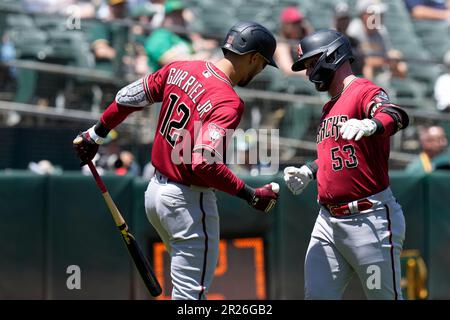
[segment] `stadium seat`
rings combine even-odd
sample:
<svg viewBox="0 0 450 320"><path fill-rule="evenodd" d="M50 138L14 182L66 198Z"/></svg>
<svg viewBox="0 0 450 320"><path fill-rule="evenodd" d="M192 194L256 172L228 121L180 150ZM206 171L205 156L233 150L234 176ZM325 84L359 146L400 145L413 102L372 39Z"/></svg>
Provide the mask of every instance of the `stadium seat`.
<svg viewBox="0 0 450 320"><path fill-rule="evenodd" d="M47 61L60 64L71 65L83 68L92 68L95 64L94 58L87 41L86 36L83 32L75 31L51 31L48 33L49 37L48 43L51 49L51 51L48 57Z"/></svg>
<svg viewBox="0 0 450 320"><path fill-rule="evenodd" d="M296 139L302 139L308 131L314 106L309 105L300 103L287 103L284 116L279 125L280 131L280 136L282 137Z"/></svg>
<svg viewBox="0 0 450 320"><path fill-rule="evenodd" d="M3 0L1 1L0 2L0 11L17 12L23 11L22 10L22 3L21 1L13 0Z"/></svg>
<svg viewBox="0 0 450 320"><path fill-rule="evenodd" d="M288 77L281 75L274 76L270 85L270 90L280 92L284 92L294 94L312 95L316 95L317 93L313 84L306 78L297 76L292 76Z"/></svg>
<svg viewBox="0 0 450 320"><path fill-rule="evenodd" d="M439 62L441 61L446 51L450 49L450 26L445 23L436 21L420 20L413 20L415 31L421 40L423 45L430 53L433 58Z"/></svg>
<svg viewBox="0 0 450 320"><path fill-rule="evenodd" d="M6 28L11 29L17 29L21 28L26 29L31 29L35 27L34 21L31 17L24 14L8 14L6 17Z"/></svg>
<svg viewBox="0 0 450 320"><path fill-rule="evenodd" d="M431 33L422 39L422 40L424 47L428 49L432 56L436 61L437 62L441 62L443 58L443 57L448 50L450 50L450 39L447 40L445 37L443 37L441 33Z"/></svg>
<svg viewBox="0 0 450 320"><path fill-rule="evenodd" d="M288 87L287 92L296 94L313 95L317 95L318 93L315 88L314 84L310 82L308 78L295 76L293 77L288 77L287 79Z"/></svg>
<svg viewBox="0 0 450 320"><path fill-rule="evenodd" d="M418 80L426 86L426 90L425 92L427 97L431 97L433 95L435 79L443 72L440 66L434 65L430 63L411 63L408 65L409 69L408 74L414 79Z"/></svg>
<svg viewBox="0 0 450 320"><path fill-rule="evenodd" d="M16 81L17 81L16 91L14 101L21 103L29 103L31 100L35 92L37 84L38 73L35 70L19 69L18 68Z"/></svg>
<svg viewBox="0 0 450 320"><path fill-rule="evenodd" d="M412 79L404 78L406 79L395 78L390 80L390 85L391 89L394 93L396 99L407 98L412 99L413 103L409 106L414 107L422 107L424 104L424 100L426 93L426 89L427 89L425 85L419 82Z"/></svg>
<svg viewBox="0 0 450 320"><path fill-rule="evenodd" d="M59 30L63 31L67 31L66 24L67 18L58 16L50 16L46 15L40 16L39 15L35 17L35 24L38 29L45 31L55 31Z"/></svg>
<svg viewBox="0 0 450 320"><path fill-rule="evenodd" d="M46 33L42 31L33 28L31 29L20 28L14 29L7 30L7 34L15 46L17 58L24 59L37 59L41 60L45 58L49 53L51 49L48 45L48 37Z"/></svg>

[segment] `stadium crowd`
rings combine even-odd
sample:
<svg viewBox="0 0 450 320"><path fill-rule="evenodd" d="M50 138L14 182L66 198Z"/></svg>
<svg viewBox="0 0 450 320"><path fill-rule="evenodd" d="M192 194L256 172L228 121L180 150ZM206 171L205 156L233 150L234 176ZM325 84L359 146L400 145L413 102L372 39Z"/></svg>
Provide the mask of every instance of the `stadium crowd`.
<svg viewBox="0 0 450 320"><path fill-rule="evenodd" d="M359 0L337 1L327 0L307 1L237 0L231 1L229 7L220 9L217 1L171 0L27 0L18 1L0 0L1 61L6 62L18 59L65 65L102 72L125 83L154 71L171 61L198 59L215 62L221 57L220 39L234 20L249 18L257 20L278 34L278 45L275 57L281 71L278 75L268 71L254 82L253 88L281 92L317 95L308 81L304 72L294 73L289 69L297 55L297 44L300 39L320 28L333 28L347 35L350 39L355 57L353 68L356 74L372 80L386 89L393 98L409 98L412 102L405 107L419 107L441 112L450 111L450 31L450 1L428 0L379 1L375 0ZM0 72L0 94L12 101L47 106L76 106L81 109L103 108L114 96L120 85L62 76L57 74L43 75L37 71L3 66ZM278 120L269 125L276 128L292 122L288 109L299 105L286 103L282 106L270 107L269 112L261 111L261 103L249 101L250 119L245 125L263 127L267 117ZM104 167L113 172L139 174L141 170L129 150L104 151L114 154L114 158L103 157ZM11 111L3 120L3 125L14 126L20 124L20 115ZM293 138L299 138L297 132L290 130ZM417 142L421 133L417 129ZM13 93L9 97L5 92Z"/></svg>

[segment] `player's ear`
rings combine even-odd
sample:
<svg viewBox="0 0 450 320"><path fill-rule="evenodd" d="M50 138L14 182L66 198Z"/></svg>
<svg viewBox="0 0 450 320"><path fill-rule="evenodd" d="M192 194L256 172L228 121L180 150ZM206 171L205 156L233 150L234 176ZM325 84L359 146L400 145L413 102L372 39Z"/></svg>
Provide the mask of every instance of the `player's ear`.
<svg viewBox="0 0 450 320"><path fill-rule="evenodd" d="M255 52L251 52L253 53L250 53L249 58L250 56L250 61L249 61L252 65L257 63L258 61L258 57L259 53Z"/></svg>

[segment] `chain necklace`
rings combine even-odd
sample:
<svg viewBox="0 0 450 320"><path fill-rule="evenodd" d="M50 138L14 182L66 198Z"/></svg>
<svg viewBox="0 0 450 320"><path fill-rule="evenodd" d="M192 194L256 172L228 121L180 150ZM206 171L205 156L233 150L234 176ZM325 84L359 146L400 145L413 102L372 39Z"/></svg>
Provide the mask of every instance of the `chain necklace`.
<svg viewBox="0 0 450 320"><path fill-rule="evenodd" d="M356 75L348 84L344 86L340 92L331 98L332 101L340 97L340 96L353 82L353 81L357 79Z"/></svg>

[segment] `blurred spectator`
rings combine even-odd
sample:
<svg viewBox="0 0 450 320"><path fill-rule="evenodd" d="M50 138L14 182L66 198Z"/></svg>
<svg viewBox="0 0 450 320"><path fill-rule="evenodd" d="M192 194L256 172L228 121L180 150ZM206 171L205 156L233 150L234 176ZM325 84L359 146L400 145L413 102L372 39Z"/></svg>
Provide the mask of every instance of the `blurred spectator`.
<svg viewBox="0 0 450 320"><path fill-rule="evenodd" d="M64 13L67 7L76 3L76 0L22 0L22 5L25 11L33 13L53 14L58 13Z"/></svg>
<svg viewBox="0 0 450 320"><path fill-rule="evenodd" d="M96 68L111 72L113 71L119 73L122 68L122 59L125 54L125 49L127 42L128 32L125 26L113 23L126 17L127 17L127 0L108 0L109 9L108 14L104 17L104 21L95 24L92 30L90 31L92 40L91 47L95 57L96 63Z"/></svg>
<svg viewBox="0 0 450 320"><path fill-rule="evenodd" d="M131 10L144 4L152 2L151 0L128 0L128 5L130 9Z"/></svg>
<svg viewBox="0 0 450 320"><path fill-rule="evenodd" d="M387 6L379 1L375 0L358 0L356 4L356 9L360 17L352 20L348 28L347 33L359 41L362 51L365 56L364 62L363 73L364 77L373 80L378 72L382 72L387 64L386 62L387 53L391 47L386 29L382 23L382 14L387 10Z"/></svg>
<svg viewBox="0 0 450 320"><path fill-rule="evenodd" d="M1 45L0 54L0 61L5 62L9 62L16 59L17 57L16 53L16 49L13 42L12 42L7 32L3 36ZM7 67L7 72L5 73L2 72L0 83L0 87L2 90L9 89L15 80L17 76L17 69L14 67ZM2 78L5 77L5 79Z"/></svg>
<svg viewBox="0 0 450 320"><path fill-rule="evenodd" d="M353 72L357 75L362 75L363 71L364 59L364 55L361 49L360 44L358 40L352 36L348 35L347 30L351 20L350 10L348 4L345 2L338 2L334 8L334 12L333 16L335 21L333 21L335 30L345 35L349 39L352 49L353 55L355 59L352 64L352 68Z"/></svg>
<svg viewBox="0 0 450 320"><path fill-rule="evenodd" d="M138 176L140 173L140 168L136 161L135 160L134 155L129 151L124 150L120 152L118 159L116 160L114 164L115 170L114 169L115 174L120 175L129 175Z"/></svg>
<svg viewBox="0 0 450 320"><path fill-rule="evenodd" d="M443 74L444 75L439 76L435 84L434 91L434 95L437 102L437 108L442 111L450 111L450 50L444 55L444 63L447 68L447 73Z"/></svg>
<svg viewBox="0 0 450 320"><path fill-rule="evenodd" d="M419 20L445 20L450 21L450 6L448 1L444 0L404 0L407 7L412 17Z"/></svg>
<svg viewBox="0 0 450 320"><path fill-rule="evenodd" d="M443 128L439 126L430 126L432 127L419 128L419 139L422 151L419 155L417 159L412 162L407 166L406 171L412 173L428 173L438 169L448 169L450 166L450 157L447 151L448 142Z"/></svg>
<svg viewBox="0 0 450 320"><path fill-rule="evenodd" d="M407 78L408 68L407 63L403 59L403 54L398 50L392 49L387 52L386 63L386 65L383 71L378 73L374 78L374 81L378 84L383 87L389 87L394 80L398 83L405 81L410 82L415 80L410 79L404 80Z"/></svg>
<svg viewBox="0 0 450 320"><path fill-rule="evenodd" d="M148 21L144 21L150 29L155 29L161 27L165 14L165 9L164 0L128 0L129 5L129 9L132 15L136 17L136 16L141 15L151 17Z"/></svg>
<svg viewBox="0 0 450 320"><path fill-rule="evenodd" d="M73 15L82 19L87 18L91 18L95 17L95 6L93 0L22 0L22 5L24 10L29 13L46 14Z"/></svg>
<svg viewBox="0 0 450 320"><path fill-rule="evenodd" d="M210 53L204 49L202 45L196 46L195 41L202 42L204 40L195 35L194 42L186 32L186 27L187 23L184 17L185 8L181 1L175 0L169 0L165 2L165 17L161 28L154 30L145 42L145 47L148 57L149 64L153 71L157 71L160 67L177 60L205 60L210 57Z"/></svg>
<svg viewBox="0 0 450 320"><path fill-rule="evenodd" d="M38 162L30 162L28 166L28 169L33 172L40 175L48 175L61 174L63 170L59 167L55 167L50 161L46 160L41 160Z"/></svg>
<svg viewBox="0 0 450 320"><path fill-rule="evenodd" d="M17 69L14 67L10 67L2 66L0 70L0 90L3 92L14 92L16 89ZM8 62L16 59L16 50L14 44L10 39L7 33L3 34L2 42L0 52L0 61L4 62ZM9 111L6 115L4 123L8 126L14 126L20 123L22 118L18 112L14 111Z"/></svg>
<svg viewBox="0 0 450 320"><path fill-rule="evenodd" d="M132 46L134 55L125 56L125 62L131 71L139 77L141 77L151 72L148 62L148 58L144 47L146 39L147 39L151 32L150 25L157 13L157 9L154 4L147 0L131 9L131 16L136 23L132 28L132 34L133 38L130 45Z"/></svg>
<svg viewBox="0 0 450 320"><path fill-rule="evenodd" d="M134 57L132 57L128 56L124 58L124 63L127 64L129 68L134 70L133 71L134 75L139 78L144 76L151 72L151 70L148 64L148 58L145 49L141 44L136 42L132 44L134 53Z"/></svg>
<svg viewBox="0 0 450 320"><path fill-rule="evenodd" d="M150 27L153 29L160 28L164 20L165 12L164 0L147 0L152 3L151 4L153 9L155 10L155 14L150 22Z"/></svg>
<svg viewBox="0 0 450 320"><path fill-rule="evenodd" d="M101 176L105 174L105 170L100 164L99 166L99 161L101 157L99 153L98 152L92 160L92 162L96 168L98 172ZM85 165L81 167L81 171L83 175L88 176L92 175L92 174L88 166Z"/></svg>
<svg viewBox="0 0 450 320"><path fill-rule="evenodd" d="M125 18L127 14L129 6L128 0L102 0L100 5L97 11L97 18L103 20L107 21L111 21Z"/></svg>
<svg viewBox="0 0 450 320"><path fill-rule="evenodd" d="M402 78L402 79L407 77L408 69L407 63L402 59L404 59L403 55L399 50L391 49L388 53L388 59L391 76L391 78Z"/></svg>
<svg viewBox="0 0 450 320"><path fill-rule="evenodd" d="M304 15L293 5L282 10L280 14L280 37L288 41L278 41L276 51L274 57L279 67L285 75L294 76L306 76L306 72L293 72L291 69L292 64L297 60L298 56L297 47L300 40L307 35L311 34L314 31L312 27L307 21Z"/></svg>
<svg viewBox="0 0 450 320"><path fill-rule="evenodd" d="M69 16L72 16L79 19L92 19L96 17L96 8L95 3L98 1L92 0L75 0L73 4L68 6L64 6L63 11L62 9L61 14Z"/></svg>
<svg viewBox="0 0 450 320"><path fill-rule="evenodd" d="M156 17L156 16L161 10L159 7L162 6L158 4L154 4L150 1L148 1L135 7L131 9L131 15L134 20L139 23L133 29L134 34L144 35L148 36L150 33L149 26L151 30L152 29L161 26L159 25L155 26L154 27L152 23ZM143 44L145 39L137 39ZM162 12L165 10L162 7Z"/></svg>

